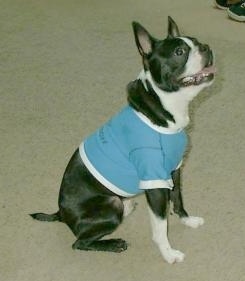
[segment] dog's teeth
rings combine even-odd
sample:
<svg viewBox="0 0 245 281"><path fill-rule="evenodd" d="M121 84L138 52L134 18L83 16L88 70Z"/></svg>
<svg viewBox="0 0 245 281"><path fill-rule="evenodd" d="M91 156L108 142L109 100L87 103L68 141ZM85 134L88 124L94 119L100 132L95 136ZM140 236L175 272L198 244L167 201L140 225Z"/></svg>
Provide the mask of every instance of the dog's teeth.
<svg viewBox="0 0 245 281"><path fill-rule="evenodd" d="M205 78L209 76L209 73L205 73L205 72L203 73L199 73L196 75L186 77L185 76L182 80L183 85L186 86L195 85L199 85L202 81Z"/></svg>
<svg viewBox="0 0 245 281"><path fill-rule="evenodd" d="M185 83L189 81L190 77L185 77L185 79L184 77L182 81Z"/></svg>
<svg viewBox="0 0 245 281"><path fill-rule="evenodd" d="M202 79L202 76L197 76L195 80L198 84Z"/></svg>
<svg viewBox="0 0 245 281"><path fill-rule="evenodd" d="M189 83L194 81L194 78L192 77L187 77L183 78L182 82L183 80L183 83Z"/></svg>

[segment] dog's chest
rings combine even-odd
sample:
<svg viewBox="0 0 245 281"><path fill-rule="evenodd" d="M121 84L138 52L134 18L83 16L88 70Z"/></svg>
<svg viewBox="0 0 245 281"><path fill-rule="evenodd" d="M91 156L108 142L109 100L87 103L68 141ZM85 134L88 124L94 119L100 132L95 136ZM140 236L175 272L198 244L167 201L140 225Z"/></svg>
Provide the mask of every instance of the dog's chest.
<svg viewBox="0 0 245 281"><path fill-rule="evenodd" d="M188 108L189 100L188 96L182 93L176 92L178 93L173 93L169 95L164 94L164 96L160 94L159 97L165 109L170 112L173 116L175 122L169 121L168 120L169 128L170 129L174 131L178 131L181 130L187 126L189 122Z"/></svg>

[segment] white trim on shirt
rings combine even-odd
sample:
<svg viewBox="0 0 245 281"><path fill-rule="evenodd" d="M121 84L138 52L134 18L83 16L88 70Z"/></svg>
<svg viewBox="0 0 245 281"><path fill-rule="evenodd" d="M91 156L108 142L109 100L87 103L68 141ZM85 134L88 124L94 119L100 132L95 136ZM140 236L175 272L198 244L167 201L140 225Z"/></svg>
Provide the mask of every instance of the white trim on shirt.
<svg viewBox="0 0 245 281"><path fill-rule="evenodd" d="M169 180L152 180L140 181L139 188L143 190L154 189L168 189L172 190L174 185L172 179L167 179Z"/></svg>
<svg viewBox="0 0 245 281"><path fill-rule="evenodd" d="M84 143L82 142L79 147L79 152L80 156L84 163L87 168L91 173L97 180L111 191L120 196L127 197L132 197L136 195L136 194L127 193L113 184L105 178L100 174L89 160L86 154L84 146ZM164 180L160 179L158 180L141 180L139 183L139 189L143 190L158 189L168 189L172 190L174 186L172 179ZM181 166L182 162L182 160L176 169L176 170Z"/></svg>

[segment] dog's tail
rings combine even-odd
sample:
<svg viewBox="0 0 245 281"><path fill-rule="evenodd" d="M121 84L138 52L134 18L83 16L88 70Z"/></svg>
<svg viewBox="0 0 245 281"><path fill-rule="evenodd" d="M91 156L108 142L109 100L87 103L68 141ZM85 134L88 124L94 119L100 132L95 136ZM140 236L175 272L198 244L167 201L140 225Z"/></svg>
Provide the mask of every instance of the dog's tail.
<svg viewBox="0 0 245 281"><path fill-rule="evenodd" d="M30 216L34 219L41 221L46 221L50 222L55 221L61 221L59 211L53 214L38 213L30 214Z"/></svg>

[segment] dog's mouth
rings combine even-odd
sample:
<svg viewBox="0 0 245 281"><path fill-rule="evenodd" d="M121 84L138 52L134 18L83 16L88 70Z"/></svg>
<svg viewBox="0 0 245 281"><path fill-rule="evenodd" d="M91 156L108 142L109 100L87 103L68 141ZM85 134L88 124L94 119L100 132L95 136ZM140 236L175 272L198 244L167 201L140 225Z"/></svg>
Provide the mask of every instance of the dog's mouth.
<svg viewBox="0 0 245 281"><path fill-rule="evenodd" d="M202 70L197 73L193 75L182 78L178 81L181 86L183 87L192 86L192 85L197 86L205 82L209 82L209 81L213 80L216 70L214 66L212 65L210 66L204 67Z"/></svg>

